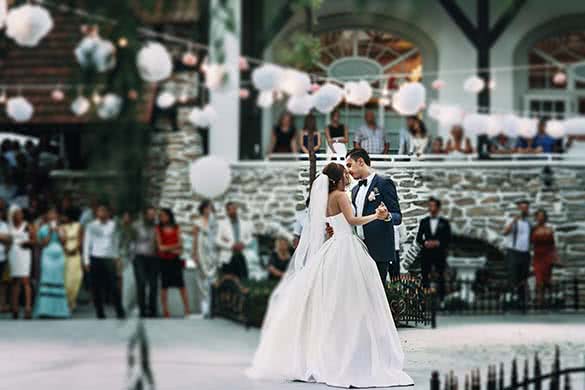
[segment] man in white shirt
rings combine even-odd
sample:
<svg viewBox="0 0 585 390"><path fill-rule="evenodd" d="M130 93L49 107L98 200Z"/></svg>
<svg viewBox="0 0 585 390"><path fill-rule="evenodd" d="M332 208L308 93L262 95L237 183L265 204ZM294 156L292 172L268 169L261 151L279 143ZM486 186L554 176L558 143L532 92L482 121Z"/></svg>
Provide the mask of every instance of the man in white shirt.
<svg viewBox="0 0 585 390"><path fill-rule="evenodd" d="M509 279L510 287L515 290L520 303L524 306L526 297L526 282L529 275L531 262L530 249L530 241L532 226L528 220L529 212L529 201L522 200L517 203L519 214L507 223L503 231L503 235L505 236L506 260L509 272Z"/></svg>
<svg viewBox="0 0 585 390"><path fill-rule="evenodd" d="M105 315L103 304L107 294L113 294L114 302L117 316L120 320L126 316L121 301L121 296L117 280L117 271L119 260L119 245L118 230L116 224L110 217L110 213L108 207L103 203L98 206L96 213L97 218L88 224L85 230L85 235L83 245L83 258L86 272L89 272L97 318L104 319Z"/></svg>
<svg viewBox="0 0 585 390"><path fill-rule="evenodd" d="M389 149L389 144L386 139L385 130L377 126L375 114L373 111L366 111L365 116L365 124L360 127L355 136L354 143L354 148L358 149L360 148L365 150L370 154L387 154Z"/></svg>

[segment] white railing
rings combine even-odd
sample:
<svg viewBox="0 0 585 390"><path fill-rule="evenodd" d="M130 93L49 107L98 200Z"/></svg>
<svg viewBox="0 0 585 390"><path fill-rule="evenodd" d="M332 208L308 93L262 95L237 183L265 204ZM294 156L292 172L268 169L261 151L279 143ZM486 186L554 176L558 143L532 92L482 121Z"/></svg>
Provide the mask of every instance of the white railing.
<svg viewBox="0 0 585 390"><path fill-rule="evenodd" d="M370 154L371 161L400 162L440 161L465 161L469 162L474 161L486 161L486 159L480 159L476 153L471 154L434 154L412 155ZM513 154L493 154L489 156L489 160L524 161L561 161L565 160L565 155L561 154L556 154L544 153L538 154L517 153ZM308 154L301 154L284 153L280 154L272 154L265 158L265 161L304 161L308 160ZM332 155L325 153L316 153L317 161L331 161ZM585 154L582 159L585 161Z"/></svg>

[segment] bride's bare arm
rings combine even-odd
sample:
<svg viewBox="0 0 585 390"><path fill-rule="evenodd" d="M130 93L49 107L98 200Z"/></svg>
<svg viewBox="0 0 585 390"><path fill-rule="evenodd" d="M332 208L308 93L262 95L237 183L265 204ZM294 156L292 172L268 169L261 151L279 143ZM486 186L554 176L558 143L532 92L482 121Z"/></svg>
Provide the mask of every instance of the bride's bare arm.
<svg viewBox="0 0 585 390"><path fill-rule="evenodd" d="M352 208L349 200L345 193L340 192L336 194L336 200L338 205L344 216L350 225L364 225L369 223L377 219L383 219L381 215L378 213L367 216L358 217L354 216Z"/></svg>

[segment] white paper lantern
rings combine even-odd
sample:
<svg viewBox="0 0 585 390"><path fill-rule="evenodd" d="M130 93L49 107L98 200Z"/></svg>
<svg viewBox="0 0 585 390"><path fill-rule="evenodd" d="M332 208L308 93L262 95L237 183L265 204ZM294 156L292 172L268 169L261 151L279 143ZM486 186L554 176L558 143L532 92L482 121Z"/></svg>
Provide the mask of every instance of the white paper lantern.
<svg viewBox="0 0 585 390"><path fill-rule="evenodd" d="M296 115L307 115L312 109L314 105L314 97L308 94L298 96L291 96L287 103L287 110Z"/></svg>
<svg viewBox="0 0 585 390"><path fill-rule="evenodd" d="M190 67L194 67L197 63L198 59L197 55L190 50L186 52L185 52L182 57L182 63L186 66Z"/></svg>
<svg viewBox="0 0 585 390"><path fill-rule="evenodd" d="M63 101L65 97L65 93L59 88L55 88L51 93L51 99L56 102L58 102Z"/></svg>
<svg viewBox="0 0 585 390"><path fill-rule="evenodd" d="M21 6L12 8L8 11L5 22L6 26L6 35L11 38L19 45L27 47L33 47L37 45L43 37L45 37L53 27L53 21L48 11L42 6L25 4Z"/></svg>
<svg viewBox="0 0 585 390"><path fill-rule="evenodd" d="M488 83L488 89L492 90L496 90L495 89L497 85L497 84L495 80L496 79L491 79Z"/></svg>
<svg viewBox="0 0 585 390"><path fill-rule="evenodd" d="M502 132L507 136L511 138L517 137L519 131L520 125L520 120L515 114L509 114L502 117Z"/></svg>
<svg viewBox="0 0 585 390"><path fill-rule="evenodd" d="M427 110L427 114L432 118L438 121L441 115L442 107L439 103L434 102L429 105L429 106Z"/></svg>
<svg viewBox="0 0 585 390"><path fill-rule="evenodd" d="M99 106L97 110L97 114L99 118L106 120L112 119L116 117L120 114L122 107L123 101L121 97L117 95L112 93L108 93L103 97Z"/></svg>
<svg viewBox="0 0 585 390"><path fill-rule="evenodd" d="M314 105L317 110L321 113L326 114L330 112L342 101L344 92L341 88L336 85L329 83L325 83L314 95Z"/></svg>
<svg viewBox="0 0 585 390"><path fill-rule="evenodd" d="M546 122L546 127L545 129L547 134L553 138L558 139L563 138L565 134L565 132L564 123L560 121L556 120L550 120Z"/></svg>
<svg viewBox="0 0 585 390"><path fill-rule="evenodd" d="M520 118L519 121L518 133L521 137L526 138L533 138L537 133L538 120L533 118Z"/></svg>
<svg viewBox="0 0 585 390"><path fill-rule="evenodd" d="M279 82L279 90L291 96L300 96L305 94L310 91L311 83L310 77L306 73L302 72L292 69L287 69L282 72L281 79Z"/></svg>
<svg viewBox="0 0 585 390"><path fill-rule="evenodd" d="M489 137L494 137L501 133L502 131L502 117L498 115L489 115L487 121L487 130L486 132Z"/></svg>
<svg viewBox="0 0 585 390"><path fill-rule="evenodd" d="M162 109L167 109L171 107L176 103L176 100L175 95L169 92L163 92L158 95L156 102L157 106Z"/></svg>
<svg viewBox="0 0 585 390"><path fill-rule="evenodd" d="M433 89L438 90L439 90L445 87L446 83L443 80L437 79L433 81L431 85Z"/></svg>
<svg viewBox="0 0 585 390"><path fill-rule="evenodd" d="M82 96L78 96L72 103L71 106L71 111L77 116L82 116L86 114L89 110L91 106L90 102L86 97Z"/></svg>
<svg viewBox="0 0 585 390"><path fill-rule="evenodd" d="M116 63L115 52L115 48L112 42L100 38L96 36L86 36L78 45L74 51L75 56L79 64L83 67L94 67L99 72L105 72L114 68Z"/></svg>
<svg viewBox="0 0 585 390"><path fill-rule="evenodd" d="M231 171L229 163L219 157L213 156L207 156L198 159L191 164L189 172L192 191L201 197L211 199L223 195L229 188L231 181Z"/></svg>
<svg viewBox="0 0 585 390"><path fill-rule="evenodd" d="M314 93L318 91L321 87L319 84L315 83L313 83L310 88L310 92Z"/></svg>
<svg viewBox="0 0 585 390"><path fill-rule="evenodd" d="M257 100L257 105L262 108L267 108L271 107L274 102L274 98L273 93L271 90L265 90L260 93Z"/></svg>
<svg viewBox="0 0 585 390"><path fill-rule="evenodd" d="M449 128L456 125L461 125L465 114L463 110L458 106L455 105L451 106L442 106L440 111L440 115L439 122L441 126Z"/></svg>
<svg viewBox="0 0 585 390"><path fill-rule="evenodd" d="M400 115L415 115L424 108L426 97L426 89L420 82L411 82L403 85L400 88L393 97L393 107Z"/></svg>
<svg viewBox="0 0 585 390"><path fill-rule="evenodd" d="M166 79L171 76L173 69L173 63L171 55L163 45L155 42L149 42L138 52L137 59L137 64L140 75L145 81L152 82L158 82Z"/></svg>
<svg viewBox="0 0 585 390"><path fill-rule="evenodd" d="M221 64L211 64L207 66L207 70L205 73L205 84L208 89L213 91L218 89L222 86L227 75L226 74L225 67Z"/></svg>
<svg viewBox="0 0 585 390"><path fill-rule="evenodd" d="M278 88L278 84L282 77L283 71L281 67L275 65L269 64L265 64L255 69L252 73L252 78L253 84L255 88L261 91L270 91L274 90Z"/></svg>
<svg viewBox="0 0 585 390"><path fill-rule="evenodd" d="M566 83L567 77L565 73L561 71L558 71L553 77L553 83L556 85L562 85Z"/></svg>
<svg viewBox="0 0 585 390"><path fill-rule="evenodd" d="M196 107L191 110L191 111L188 117L189 122L194 126L197 127L202 127L204 128L209 126L209 124L206 120L205 116L200 108Z"/></svg>
<svg viewBox="0 0 585 390"><path fill-rule="evenodd" d="M351 104L360 106L365 104L372 98L373 92L371 86L368 82L362 80L358 82L347 82L345 85L345 98L347 102Z"/></svg>
<svg viewBox="0 0 585 390"><path fill-rule="evenodd" d="M0 29L4 27L7 14L8 10L7 7L7 0L0 0Z"/></svg>
<svg viewBox="0 0 585 390"><path fill-rule="evenodd" d="M484 89L485 85L485 83L483 79L479 77L474 75L467 78L464 82L463 88L465 92L476 94L480 92Z"/></svg>
<svg viewBox="0 0 585 390"><path fill-rule="evenodd" d="M16 122L25 122L29 121L32 117L34 112L34 108L28 100L23 97L16 97L8 99L6 106L6 112L9 117Z"/></svg>
<svg viewBox="0 0 585 390"><path fill-rule="evenodd" d="M466 115L463 119L462 126L468 136L474 136L483 135L487 133L488 125L488 116L484 114L473 113Z"/></svg>
<svg viewBox="0 0 585 390"><path fill-rule="evenodd" d="M217 113L213 106L209 104L207 104L203 109L203 113L204 119L208 124L208 126L214 123L217 119Z"/></svg>
<svg viewBox="0 0 585 390"><path fill-rule="evenodd" d="M585 117L574 117L576 118L571 118L564 121L564 126L566 135L573 136L578 136L585 135Z"/></svg>

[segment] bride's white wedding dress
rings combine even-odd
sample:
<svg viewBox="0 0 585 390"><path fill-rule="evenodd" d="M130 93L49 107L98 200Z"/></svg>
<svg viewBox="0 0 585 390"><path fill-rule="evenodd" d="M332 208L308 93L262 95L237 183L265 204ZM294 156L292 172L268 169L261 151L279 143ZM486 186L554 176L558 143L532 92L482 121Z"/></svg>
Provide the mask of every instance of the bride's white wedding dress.
<svg viewBox="0 0 585 390"><path fill-rule="evenodd" d="M404 355L377 268L362 241L353 234L353 229L342 214L325 219L334 229L334 236L312 252L308 250L307 258L299 262L297 250L293 264L271 297L264 323L258 348L248 375L254 378L289 380L325 383L332 386L345 387L383 387L412 385L413 381L403 370ZM321 228L320 235L324 236L324 223L322 229L313 219L310 223L312 230ZM318 232L304 234L300 239L311 237L318 241ZM316 210L310 208L310 218L314 218ZM313 190L310 203L315 201Z"/></svg>

